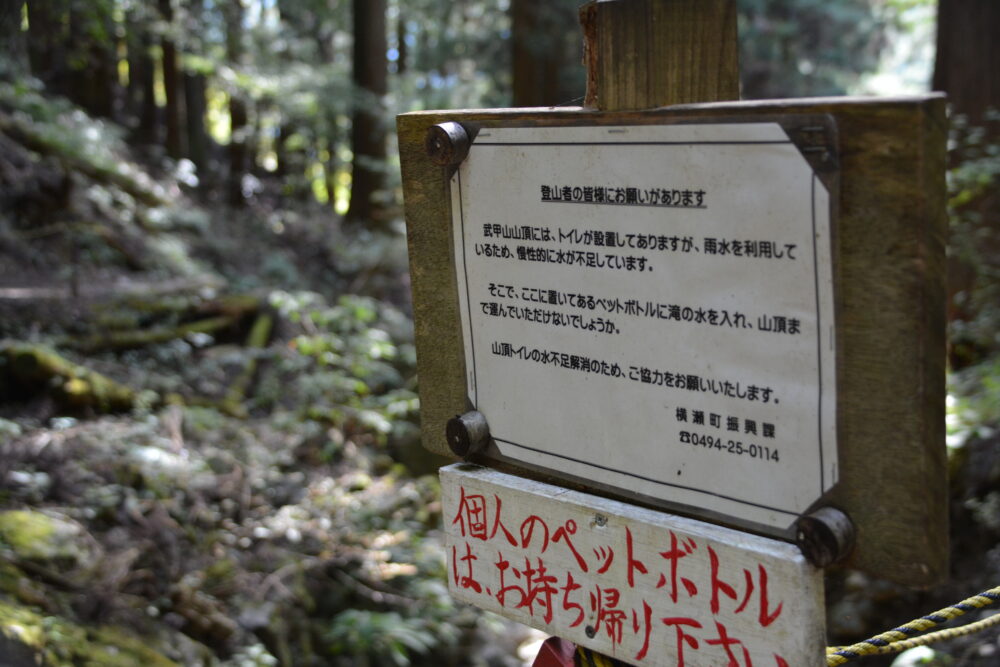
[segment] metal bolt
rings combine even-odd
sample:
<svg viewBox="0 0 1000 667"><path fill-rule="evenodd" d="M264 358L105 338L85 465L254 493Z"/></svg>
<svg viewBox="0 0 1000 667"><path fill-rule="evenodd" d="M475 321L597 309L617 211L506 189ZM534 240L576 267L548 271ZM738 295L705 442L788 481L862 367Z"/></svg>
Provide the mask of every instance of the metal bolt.
<svg viewBox="0 0 1000 667"><path fill-rule="evenodd" d="M468 154L470 143L468 134L460 124L455 122L445 122L433 126L428 129L425 139L425 150L433 162L441 166L447 166L456 165L462 162Z"/></svg>
<svg viewBox="0 0 1000 667"><path fill-rule="evenodd" d="M588 638L594 638L597 633L595 628L590 625L585 626L585 633Z"/></svg>
<svg viewBox="0 0 1000 667"><path fill-rule="evenodd" d="M489 427L484 415L477 411L471 411L462 415L458 415L448 421L446 425L446 439L451 450L456 456L464 458L481 450L487 445L490 439Z"/></svg>
<svg viewBox="0 0 1000 667"><path fill-rule="evenodd" d="M844 512L832 507L824 507L799 519L796 528L796 541L804 556L817 567L827 567L847 557L853 548L855 539L855 529L850 519Z"/></svg>
<svg viewBox="0 0 1000 667"><path fill-rule="evenodd" d="M606 525L608 520L606 516L600 514L596 514L594 518L594 522L596 526L602 527Z"/></svg>

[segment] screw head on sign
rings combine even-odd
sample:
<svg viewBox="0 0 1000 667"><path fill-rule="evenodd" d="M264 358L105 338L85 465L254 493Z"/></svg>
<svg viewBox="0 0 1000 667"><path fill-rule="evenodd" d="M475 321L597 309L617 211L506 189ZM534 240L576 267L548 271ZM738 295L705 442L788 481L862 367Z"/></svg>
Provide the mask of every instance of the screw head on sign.
<svg viewBox="0 0 1000 667"><path fill-rule="evenodd" d="M799 519L796 528L796 542L805 557L816 567L827 567L842 560L848 556L853 548L855 539L855 528L849 517L842 511L832 507L824 507Z"/></svg>
<svg viewBox="0 0 1000 667"><path fill-rule="evenodd" d="M441 166L447 166L456 165L462 162L468 154L470 142L468 134L460 124L455 122L446 122L431 126L428 130L425 139L425 150L433 162Z"/></svg>
<svg viewBox="0 0 1000 667"><path fill-rule="evenodd" d="M464 458L485 448L490 439L489 427L484 415L477 411L471 411L462 415L458 415L449 420L446 425L446 439L451 450L456 456Z"/></svg>

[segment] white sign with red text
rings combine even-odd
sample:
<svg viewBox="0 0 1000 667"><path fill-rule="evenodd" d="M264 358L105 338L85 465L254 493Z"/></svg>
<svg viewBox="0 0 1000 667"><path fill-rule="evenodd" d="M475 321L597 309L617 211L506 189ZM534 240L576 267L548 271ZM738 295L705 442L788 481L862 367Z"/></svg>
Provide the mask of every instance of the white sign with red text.
<svg viewBox="0 0 1000 667"><path fill-rule="evenodd" d="M699 517L756 525L778 535L835 485L837 474L833 271L830 193L782 128L774 122L650 126L486 128L479 133L451 182L454 242L470 403L485 416L500 456L560 475L659 501Z"/></svg>
<svg viewBox="0 0 1000 667"><path fill-rule="evenodd" d="M795 667L821 664L824 656L825 622L822 572L807 563L797 548L789 544L629 505L471 465L457 464L440 469L450 592L456 598L632 664L668 667Z"/></svg>

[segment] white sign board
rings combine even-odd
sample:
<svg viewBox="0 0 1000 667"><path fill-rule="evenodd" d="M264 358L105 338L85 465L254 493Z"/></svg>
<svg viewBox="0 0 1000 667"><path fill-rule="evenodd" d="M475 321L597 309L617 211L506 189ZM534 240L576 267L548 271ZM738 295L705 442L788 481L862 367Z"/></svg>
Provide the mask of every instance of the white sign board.
<svg viewBox="0 0 1000 667"><path fill-rule="evenodd" d="M658 126L489 128L478 135L452 181L454 243L470 401L486 417L501 457L688 508L699 516L720 516L784 531L837 481L834 313L829 193L781 127L773 122Z"/></svg>
<svg viewBox="0 0 1000 667"><path fill-rule="evenodd" d="M822 572L810 565L792 545L508 475L489 469L459 464L441 469L442 495L451 594L456 598L564 638L630 664L678 667L715 667L726 664L783 667L821 664L824 653L825 627Z"/></svg>

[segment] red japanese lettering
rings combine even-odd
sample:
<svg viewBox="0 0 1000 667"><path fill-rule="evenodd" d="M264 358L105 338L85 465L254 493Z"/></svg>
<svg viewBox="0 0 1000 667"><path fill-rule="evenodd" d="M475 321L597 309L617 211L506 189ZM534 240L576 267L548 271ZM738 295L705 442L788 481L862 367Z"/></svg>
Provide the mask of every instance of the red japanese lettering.
<svg viewBox="0 0 1000 667"><path fill-rule="evenodd" d="M486 509L485 497L481 495L467 495L464 486L460 488L460 498L456 514L451 524L459 524L460 532L463 537L471 537L483 540L487 540Z"/></svg>
<svg viewBox="0 0 1000 667"><path fill-rule="evenodd" d="M636 570L643 574L648 574L647 566L634 557L633 538L630 529L626 525L627 566L627 581L630 588L634 588L634 574Z"/></svg>
<svg viewBox="0 0 1000 667"><path fill-rule="evenodd" d="M561 527L557 529L553 535L552 542L564 541L571 551L576 559L577 563L584 572L588 572L588 567L586 562L581 556L569 538L577 532L577 525L575 521L570 519Z"/></svg>
<svg viewBox="0 0 1000 667"><path fill-rule="evenodd" d="M534 534L534 530L536 525L540 524L543 530L542 545L540 551L542 553L546 552L550 539L550 532L547 523L537 515L531 515L522 522L520 527L521 545L522 548L527 548L531 541Z"/></svg>
<svg viewBox="0 0 1000 667"><path fill-rule="evenodd" d="M678 658L677 667L685 667L684 656L685 644L696 650L700 647L698 641L694 636L684 633L684 627L702 628L701 623L691 618L675 617L667 617L660 620L667 626L675 626L676 630L677 644L677 652Z"/></svg>
<svg viewBox="0 0 1000 667"><path fill-rule="evenodd" d="M644 637L642 646L635 656L636 662L644 659L648 652L651 632L651 620L652 610L647 602L643 599L643 615ZM638 615L634 609L632 612L633 630L633 634L638 634L640 628L639 625Z"/></svg>
<svg viewBox="0 0 1000 667"><path fill-rule="evenodd" d="M507 598L508 593L517 593L520 597L519 602L513 607L519 607L523 601L525 596L524 590L515 584L506 584L506 574L509 570L515 574L519 578L521 574L511 567L510 562L505 559L500 551L497 554L497 561L494 563L499 571L499 589L496 595L496 598L502 608L506 606Z"/></svg>
<svg viewBox="0 0 1000 667"><path fill-rule="evenodd" d="M738 598L735 589L729 584L723 581L719 577L719 560L717 555L713 548L709 546L711 586L711 596L710 607L712 615L716 615L720 612L719 594L720 592L734 601Z"/></svg>
<svg viewBox="0 0 1000 667"><path fill-rule="evenodd" d="M781 614L783 603L779 603L772 613L768 612L768 577L766 569L763 565L758 565L759 570L760 588L760 608L758 618L759 622L762 627L766 627L772 624Z"/></svg>
<svg viewBox="0 0 1000 667"><path fill-rule="evenodd" d="M725 625L716 621L715 624L719 636L713 639L706 640L707 645L721 646L724 650L729 661L726 667L741 667L732 649L733 646L741 645L740 641L734 638L729 637ZM751 664L746 667L752 667Z"/></svg>
<svg viewBox="0 0 1000 667"><path fill-rule="evenodd" d="M508 529L503 524L501 518L502 502L498 495L494 494L496 506L493 528L489 536L490 540L494 537L499 529L502 529L505 538L511 546L516 546L517 543L514 537Z"/></svg>
<svg viewBox="0 0 1000 667"><path fill-rule="evenodd" d="M620 600L620 591L615 588L606 588L596 587L596 592L590 593L590 606L595 615L597 627L604 629L614 645L620 644L623 636L624 622L626 615L625 611L618 608Z"/></svg>
<svg viewBox="0 0 1000 667"><path fill-rule="evenodd" d="M678 576L680 560L692 553L697 547L694 541L690 539L679 541L675 533L671 530L670 535L671 546L668 551L659 553L662 557L670 562L670 589L669 594L671 599L675 604L678 600L678 578L690 597L696 595L698 590L694 582L687 578ZM662 573L656 587L661 589L666 583L666 577Z"/></svg>
<svg viewBox="0 0 1000 667"><path fill-rule="evenodd" d="M600 561L603 561L600 568L596 572L596 574L602 574L607 572L614 560L615 555L614 550L609 547L602 546L592 550L594 554Z"/></svg>
<svg viewBox="0 0 1000 667"><path fill-rule="evenodd" d="M524 598L518 607L527 607L530 615L534 616L536 604L546 610L543 617L544 623L551 623L553 616L552 596L559 591L554 585L557 581L556 577L548 573L546 568L541 558L537 558L537 567L532 568L529 559L525 558L525 566L522 571L525 581L525 593Z"/></svg>
<svg viewBox="0 0 1000 667"><path fill-rule="evenodd" d="M575 627L581 623L585 617L585 613L582 605L574 602L570 602L569 597L570 593L581 588L580 584L575 583L571 572L566 572L566 584L560 589L564 592L562 600L562 609L565 611L577 610L578 614L576 620L568 626Z"/></svg>
<svg viewBox="0 0 1000 667"><path fill-rule="evenodd" d="M477 593L482 593L482 585L474 578L472 562L479 559L473 555L471 550L471 546L467 542L465 543L466 553L461 558L457 558L456 546L452 546L452 554L453 572L455 583L461 588L474 590ZM466 574L460 577L458 573L458 562L460 561L466 564Z"/></svg>

